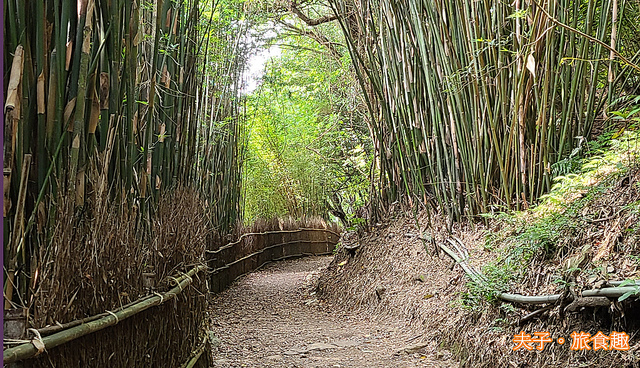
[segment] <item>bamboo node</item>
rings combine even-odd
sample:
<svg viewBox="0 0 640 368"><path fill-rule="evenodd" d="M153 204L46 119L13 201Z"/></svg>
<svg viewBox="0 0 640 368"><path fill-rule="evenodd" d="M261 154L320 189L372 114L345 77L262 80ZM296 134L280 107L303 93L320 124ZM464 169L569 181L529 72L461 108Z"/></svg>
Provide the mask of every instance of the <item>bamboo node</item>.
<svg viewBox="0 0 640 368"><path fill-rule="evenodd" d="M190 277L189 273L185 273L181 272L178 271L179 274L181 278L184 277L190 280L190 282L192 281L191 276Z"/></svg>
<svg viewBox="0 0 640 368"><path fill-rule="evenodd" d="M115 317L116 321L115 325L116 323L116 326L119 322L119 319L117 315L114 312L107 310L106 313L110 314Z"/></svg>
<svg viewBox="0 0 640 368"><path fill-rule="evenodd" d="M34 338L30 340L30 343L34 345L34 346L37 350L36 356L46 351L44 342L43 341L41 335L38 330L33 328L30 328L26 330L34 334L35 336Z"/></svg>
<svg viewBox="0 0 640 368"><path fill-rule="evenodd" d="M162 304L163 304L164 300L164 296L161 294L157 292L154 292L154 296L155 295L160 297L160 301L159 305Z"/></svg>

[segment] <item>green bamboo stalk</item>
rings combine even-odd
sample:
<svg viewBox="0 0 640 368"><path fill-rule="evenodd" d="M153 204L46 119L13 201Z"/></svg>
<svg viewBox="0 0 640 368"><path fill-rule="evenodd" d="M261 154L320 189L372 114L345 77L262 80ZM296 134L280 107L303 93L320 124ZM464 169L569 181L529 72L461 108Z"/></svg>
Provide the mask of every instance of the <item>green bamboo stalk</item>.
<svg viewBox="0 0 640 368"><path fill-rule="evenodd" d="M19 257L21 250L18 244L25 235L25 229L24 224L27 189L27 183L32 156L27 153L22 161L22 166L18 197L13 226L12 238L10 242L7 246L7 256L8 260L7 265L7 280L5 280L4 287L5 302L4 306L5 310L11 309L15 286L17 284L20 286L27 281L17 276Z"/></svg>
<svg viewBox="0 0 640 368"><path fill-rule="evenodd" d="M77 92L75 106L75 117L73 128L71 151L69 177L69 186L71 195L75 196L76 205L80 207L84 205L84 164L86 156L85 108L87 95L89 62L91 54L91 41L93 29L93 20L94 0L83 0L80 4L80 9L78 27L78 40L83 40L77 43L80 47L80 64L78 69L77 67L78 75Z"/></svg>
<svg viewBox="0 0 640 368"><path fill-rule="evenodd" d="M349 23L339 18L364 93L372 89L375 100L371 102L372 122L385 138L378 154L383 185L390 185L391 197L419 198L428 193L455 219L489 210L497 204L517 209L532 202L551 187L551 165L569 155L576 142L575 137L589 135L602 99L597 93L598 80L602 75L602 52L607 48L611 1L591 2L582 8L579 2L546 2L535 8L526 8L524 2L517 1L513 4L459 3L448 1L401 1L375 0L363 2L356 12L355 2L348 0L331 0L335 14L349 14ZM625 55L619 55L622 62L630 68L635 67ZM351 34L358 34L358 41Z"/></svg>
<svg viewBox="0 0 640 368"><path fill-rule="evenodd" d="M37 160L37 183L39 187L42 186L48 165L47 156L48 141L46 137L45 117L46 109L45 58L49 51L44 49L45 37L44 26L45 28L45 15L44 17L45 4L44 0L35 1L35 47L37 86L36 88L37 110Z"/></svg>

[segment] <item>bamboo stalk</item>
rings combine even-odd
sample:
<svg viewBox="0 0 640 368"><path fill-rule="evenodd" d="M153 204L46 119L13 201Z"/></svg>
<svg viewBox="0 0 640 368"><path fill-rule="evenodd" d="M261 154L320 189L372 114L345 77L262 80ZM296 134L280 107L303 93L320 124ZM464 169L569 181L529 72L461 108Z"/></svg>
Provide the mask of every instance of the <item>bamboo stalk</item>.
<svg viewBox="0 0 640 368"><path fill-rule="evenodd" d="M46 150L47 146L45 122L46 104L46 89L45 76L46 64L45 60L49 53L45 48L45 16L44 18L45 5L44 1L40 0L35 5L36 10L35 19L35 42L36 74L37 83L36 81L37 129L37 157L36 162L38 186L41 186L48 166Z"/></svg>
<svg viewBox="0 0 640 368"><path fill-rule="evenodd" d="M200 359L200 358L205 351L207 347L207 343L208 339L206 332L205 331L205 336L201 345L193 352L191 357L190 358L183 366L183 368L192 368L197 364Z"/></svg>
<svg viewBox="0 0 640 368"><path fill-rule="evenodd" d="M69 177L69 186L71 194L76 197L76 205L81 207L84 203L84 165L86 150L84 146L86 141L85 133L85 110L88 82L88 70L89 66L93 25L92 21L94 5L94 0L81 0L79 13L80 19L78 23L78 44L81 45L80 52L78 74L78 80L75 110L75 117L73 128Z"/></svg>
<svg viewBox="0 0 640 368"><path fill-rule="evenodd" d="M611 27L610 46L613 51L616 47L617 34L618 26L618 0L613 0L613 6L612 14ZM609 61L610 59L607 82L608 80L608 100L607 105L612 102L613 92L613 83L615 80L614 64L613 61L615 57L615 53L610 50ZM605 109L609 109L606 106Z"/></svg>
<svg viewBox="0 0 640 368"><path fill-rule="evenodd" d="M368 104L372 119L370 134L379 146L376 159L380 161L380 190L384 189L387 202L406 197L408 204L430 195L454 221L464 215L473 216L499 206L516 209L533 202L550 188L553 175L552 165L570 155L576 144L576 137L588 137L603 100L597 88L603 82L602 52L611 38L606 33L612 21L609 16L612 1L590 2L584 7L572 1L539 2L533 8L529 3L497 4L443 1L331 0L331 4L341 24L363 92L373 98ZM619 55L627 70L637 70L625 55Z"/></svg>
<svg viewBox="0 0 640 368"><path fill-rule="evenodd" d="M29 175L32 155L26 154L22 162L21 178L20 182L19 191L14 221L13 222L12 237L10 242L7 246L8 251L7 254L8 261L7 270L7 279L4 284L5 306L5 310L11 309L12 305L14 286L17 282L16 275L18 260L20 249L17 245L21 242L25 235L24 221L25 215L25 204L27 192L27 182ZM27 280L21 280L20 285L24 282Z"/></svg>
<svg viewBox="0 0 640 368"><path fill-rule="evenodd" d="M22 81L23 67L23 48L20 44L15 51L10 74L5 106L4 139L3 196L3 217L7 217L9 211L11 207L10 191L17 140L17 126L21 116L19 96L19 88Z"/></svg>

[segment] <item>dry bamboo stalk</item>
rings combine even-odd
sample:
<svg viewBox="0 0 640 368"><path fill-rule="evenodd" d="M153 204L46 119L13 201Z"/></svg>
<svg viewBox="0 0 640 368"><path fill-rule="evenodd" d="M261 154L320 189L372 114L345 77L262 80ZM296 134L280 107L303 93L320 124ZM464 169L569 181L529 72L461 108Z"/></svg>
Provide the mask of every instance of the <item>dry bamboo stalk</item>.
<svg viewBox="0 0 640 368"><path fill-rule="evenodd" d="M207 347L207 343L208 339L207 331L205 331L205 336L201 345L192 353L192 357L181 367L183 368L193 368L198 362Z"/></svg>
<svg viewBox="0 0 640 368"><path fill-rule="evenodd" d="M20 106L20 97L19 88L22 81L23 67L23 48L20 44L16 49L14 54L9 81L5 106L4 141L3 194L3 217L6 217L11 208L10 187L14 162L14 156L16 148L17 126L21 115Z"/></svg>
<svg viewBox="0 0 640 368"><path fill-rule="evenodd" d="M16 49L14 53L8 87L7 92L5 107L5 111L15 108L18 102L17 101L19 98L18 87L22 80L23 70L24 65L23 62L24 51L22 45L19 45Z"/></svg>
<svg viewBox="0 0 640 368"><path fill-rule="evenodd" d="M13 230L10 243L8 246L9 251L7 255L8 260L7 275L8 280L5 281L4 289L5 301L5 310L12 309L12 303L16 272L16 268L18 260L18 244L23 240L24 234L25 203L27 192L27 182L29 175L32 157L31 154L25 154L22 164L22 173L20 182L20 186L15 217L13 224Z"/></svg>

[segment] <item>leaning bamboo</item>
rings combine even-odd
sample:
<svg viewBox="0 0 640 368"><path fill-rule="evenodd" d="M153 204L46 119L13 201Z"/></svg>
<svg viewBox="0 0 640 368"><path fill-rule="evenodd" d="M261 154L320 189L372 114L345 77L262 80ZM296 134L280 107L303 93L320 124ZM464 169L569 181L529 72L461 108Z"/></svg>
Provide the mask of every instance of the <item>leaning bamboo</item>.
<svg viewBox="0 0 640 368"><path fill-rule="evenodd" d="M527 304L531 305L553 303L559 300L563 294L537 295L532 296L496 291L495 296L499 299L512 303ZM438 246L446 252L454 261L462 267L464 271L474 283L484 287L489 287L485 277L471 266L467 264L464 259L440 242ZM586 290L581 293L581 297L604 297L617 298L629 292L638 292L638 286L626 286L620 287L616 286L599 289ZM569 295L566 299L570 301L574 298Z"/></svg>
<svg viewBox="0 0 640 368"><path fill-rule="evenodd" d="M5 350L3 356L5 364L16 362L34 357L46 351L79 338L86 335L103 329L115 325L121 321L155 306L160 305L172 299L178 295L191 284L195 275L208 268L203 265L199 265L190 270L187 274L189 277L182 280L182 282L167 292L161 295L156 295L115 313L111 313L107 316L45 337L40 340L43 348L41 352L33 343L27 343Z"/></svg>

